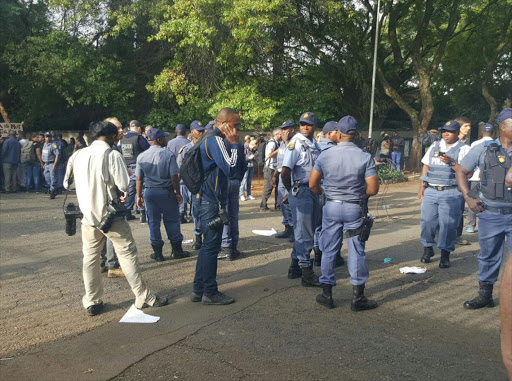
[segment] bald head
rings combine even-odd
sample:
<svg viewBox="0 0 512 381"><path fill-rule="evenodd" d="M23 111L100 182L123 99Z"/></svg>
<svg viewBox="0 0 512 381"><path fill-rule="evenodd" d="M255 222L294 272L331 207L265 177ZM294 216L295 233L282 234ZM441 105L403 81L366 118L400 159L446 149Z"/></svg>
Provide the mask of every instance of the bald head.
<svg viewBox="0 0 512 381"><path fill-rule="evenodd" d="M239 114L237 110L230 108L226 107L226 108L221 109L218 113L216 117L216 122L218 123L222 123L227 121L233 118L234 117L239 117Z"/></svg>
<svg viewBox="0 0 512 381"><path fill-rule="evenodd" d="M109 117L104 120L104 122L109 122L113 124L118 128L122 128L122 125L118 119L119 118L113 117Z"/></svg>

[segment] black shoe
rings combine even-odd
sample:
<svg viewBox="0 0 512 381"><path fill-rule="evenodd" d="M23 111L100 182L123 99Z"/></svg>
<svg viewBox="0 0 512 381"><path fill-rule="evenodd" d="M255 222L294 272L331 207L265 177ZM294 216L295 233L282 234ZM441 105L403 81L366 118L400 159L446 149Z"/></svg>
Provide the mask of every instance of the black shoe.
<svg viewBox="0 0 512 381"><path fill-rule="evenodd" d="M190 252L182 250L182 240L178 240L180 241L171 241L172 250L171 257L173 259L178 259L190 257Z"/></svg>
<svg viewBox="0 0 512 381"><path fill-rule="evenodd" d="M50 195L49 198L51 199L55 199L56 197L56 191L50 191Z"/></svg>
<svg viewBox="0 0 512 381"><path fill-rule="evenodd" d="M238 259L241 255L242 253L238 250L237 250L236 246L233 246L230 250L226 258L227 261L232 261Z"/></svg>
<svg viewBox="0 0 512 381"><path fill-rule="evenodd" d="M302 271L298 263L299 263L298 259L292 259L291 265L290 266L288 270L288 279L294 279L298 278L302 276Z"/></svg>
<svg viewBox="0 0 512 381"><path fill-rule="evenodd" d="M439 264L439 268L448 268L451 266L449 257L451 253L445 250L441 250L441 258Z"/></svg>
<svg viewBox="0 0 512 381"><path fill-rule="evenodd" d="M221 292L218 291L218 292L210 296L204 295L202 297L202 303L208 305L227 305L232 303L236 300L235 299L226 295Z"/></svg>
<svg viewBox="0 0 512 381"><path fill-rule="evenodd" d="M340 251L336 254L335 261L335 267L340 267L344 265L345 263L345 261L341 255L341 251Z"/></svg>
<svg viewBox="0 0 512 381"><path fill-rule="evenodd" d="M145 210L141 211L139 211L140 215L140 223L147 223L147 218Z"/></svg>
<svg viewBox="0 0 512 381"><path fill-rule="evenodd" d="M125 220L128 221L136 219L136 217L132 215L131 211L128 211L127 215L125 216Z"/></svg>
<svg viewBox="0 0 512 381"><path fill-rule="evenodd" d="M465 309L469 309L473 310L478 309L485 307L490 307L488 308L494 307L494 303L492 294L493 292L493 284L488 284L479 282L479 293L477 297L471 300L464 302L463 306Z"/></svg>
<svg viewBox="0 0 512 381"><path fill-rule="evenodd" d="M290 243L294 243L295 239L294 241L294 235L292 234L288 239L288 240Z"/></svg>
<svg viewBox="0 0 512 381"><path fill-rule="evenodd" d="M321 285L323 289L323 293L316 296L316 301L321 304L329 308L334 308L334 305L332 297L332 285L322 284Z"/></svg>
<svg viewBox="0 0 512 381"><path fill-rule="evenodd" d="M351 304L351 311L360 311L373 309L377 307L378 305L376 301L370 300L365 297L364 292L365 284L358 286L353 286L353 298Z"/></svg>
<svg viewBox="0 0 512 381"><path fill-rule="evenodd" d="M163 243L155 245L151 245L153 249L154 253L150 255L150 258L160 262L160 261L164 261L165 259L163 256L162 251L163 247Z"/></svg>
<svg viewBox="0 0 512 381"><path fill-rule="evenodd" d="M260 205L259 211L262 212L269 212L270 210L267 206L261 207Z"/></svg>
<svg viewBox="0 0 512 381"><path fill-rule="evenodd" d="M193 292L190 297L190 301L193 302L201 302L202 300L202 293L200 293L193 291Z"/></svg>
<svg viewBox="0 0 512 381"><path fill-rule="evenodd" d="M425 263L430 263L431 261L431 256L432 258L435 254L432 247L424 247L424 252L420 260L420 262Z"/></svg>
<svg viewBox="0 0 512 381"><path fill-rule="evenodd" d="M313 249L315 254L314 259L314 266L321 266L322 251L318 248L320 247L314 247Z"/></svg>
<svg viewBox="0 0 512 381"><path fill-rule="evenodd" d="M291 236L293 236L293 227L288 225L285 225L285 229L283 232L275 234L275 238L288 238Z"/></svg>
<svg viewBox="0 0 512 381"><path fill-rule="evenodd" d="M142 212L138 209L136 209L135 212L135 214L139 214Z"/></svg>
<svg viewBox="0 0 512 381"><path fill-rule="evenodd" d="M312 265L310 266L301 268L302 272L302 276L301 285L304 287L321 287L318 276L316 276L313 270L313 266Z"/></svg>
<svg viewBox="0 0 512 381"><path fill-rule="evenodd" d="M193 245L193 249L195 250L199 250L201 248L202 244L202 235L195 235L195 241Z"/></svg>
<svg viewBox="0 0 512 381"><path fill-rule="evenodd" d="M168 304L168 298L164 296L156 296L156 297L155 301L153 305L150 305L145 302L142 308L153 307L160 307L164 306Z"/></svg>
<svg viewBox="0 0 512 381"><path fill-rule="evenodd" d="M276 212L277 211L280 211L281 210L281 206L278 204L276 204L274 208Z"/></svg>
<svg viewBox="0 0 512 381"><path fill-rule="evenodd" d="M104 306L103 303L99 303L101 304L90 305L92 306L87 307L87 312L89 316L95 316L99 314L103 311Z"/></svg>
<svg viewBox="0 0 512 381"><path fill-rule="evenodd" d="M187 218L186 220L186 215L185 213L181 213L181 222L180 220L181 224L189 223L188 222Z"/></svg>

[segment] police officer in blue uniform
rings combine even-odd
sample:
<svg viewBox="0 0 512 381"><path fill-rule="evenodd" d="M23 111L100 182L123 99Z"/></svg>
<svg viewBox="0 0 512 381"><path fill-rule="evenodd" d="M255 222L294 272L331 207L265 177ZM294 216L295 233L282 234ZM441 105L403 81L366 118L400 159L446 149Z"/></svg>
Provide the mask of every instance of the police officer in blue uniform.
<svg viewBox="0 0 512 381"><path fill-rule="evenodd" d="M436 232L438 232L438 247L441 251L440 268L450 268L450 253L454 251L458 225L460 220L462 195L458 189L455 174L458 164L467 153L470 147L461 142L458 138L460 124L456 121L450 120L441 129L442 139L432 144L422 159L423 167L418 197L422 201L421 212L421 240L424 250L420 261L429 264L434 253L433 247L436 243L435 238Z"/></svg>
<svg viewBox="0 0 512 381"><path fill-rule="evenodd" d="M285 187L289 192L284 202L289 201L292 214L295 239L291 256L292 261L288 273L288 278L293 279L302 276L301 284L305 287L321 287L318 278L314 273L312 264L310 260L310 253L313 248L315 230L321 223L319 197L308 188L309 177L320 151L318 144L314 139L314 131L317 124L317 118L312 112L305 112L299 119L300 133L295 134L288 145L286 150L281 173L281 178Z"/></svg>
<svg viewBox="0 0 512 381"><path fill-rule="evenodd" d="M222 251L218 256L219 259L225 259L228 261L232 261L240 257L241 253L237 247L239 240L239 193L240 183L242 180L247 169L247 162L245 156L245 150L243 145L239 144L232 148L230 144L226 139L224 142L227 148L231 150L231 157L236 156L237 160L235 167L231 168L231 173L229 177L228 183L226 212L228 213L230 223L228 225L224 225L223 229L221 249Z"/></svg>
<svg viewBox="0 0 512 381"><path fill-rule="evenodd" d="M512 177L506 178L508 172L510 177L512 165L512 108L505 108L498 116L497 120L499 125L500 136L495 140L487 141L472 148L462 161L457 169L457 183L469 208L478 213L479 227L478 231L480 250L478 257L478 270L479 292L476 298L464 302L463 306L467 309L478 309L484 307L493 307L493 287L498 278L499 273L504 254L505 236L507 239L508 251L512 253ZM479 185L470 191L466 177L477 168L480 168L480 180Z"/></svg>
<svg viewBox="0 0 512 381"><path fill-rule="evenodd" d="M180 181L180 188L183 192L183 187L188 193L190 198L191 206L191 214L193 218L194 225L194 229L195 241L192 247L196 250L199 250L201 248L202 240L202 236L200 231L196 204L198 200L197 194L191 194L182 181ZM192 141L190 141L185 145L179 149L178 154L177 161L178 167L181 167L184 157L187 151L194 146L194 145L201 137L205 131L205 127L199 121L195 121L191 123L190 127L192 135Z"/></svg>
<svg viewBox="0 0 512 381"><path fill-rule="evenodd" d="M170 140L167 144L167 149L171 151L177 159L180 149L184 146L191 142L186 138L187 131L186 127L182 124L178 124L175 128L176 137ZM184 184L181 184L182 195L184 199L184 201L180 206L181 223L185 223L189 222L186 217L187 213L187 207L189 199L188 194L189 193ZM203 124L199 121L195 120L190 124Z"/></svg>
<svg viewBox="0 0 512 381"><path fill-rule="evenodd" d="M161 236L160 225L162 217L167 235L172 247L171 257L175 259L189 257L190 253L183 251L182 246L183 237L180 230L180 218L178 205L183 201L180 191L178 176L179 172L175 157L170 151L165 149L166 143L166 134L158 129L152 128L147 131L150 148L138 155L135 172L136 176L137 204L139 208L146 208L149 230L150 242L154 252L150 257L158 261L164 261L162 250L164 243ZM144 195L142 195L142 188L144 180Z"/></svg>
<svg viewBox="0 0 512 381"><path fill-rule="evenodd" d="M136 178L135 173L136 163L138 155L148 149L150 145L146 139L141 135L142 131L142 124L136 120L132 120L130 123L130 131L120 141L121 152L129 173L130 175L130 180L127 199L126 197L125 205L129 212L126 218L128 220L132 220L136 218L130 213L135 204L136 188Z"/></svg>
<svg viewBox="0 0 512 381"><path fill-rule="evenodd" d="M282 222L285 228L284 231L275 235L276 238L287 238L290 242L294 242L294 232L291 208L288 202L284 203L283 202L288 193L282 181L281 174L286 148L295 134L296 123L290 120L286 120L279 128L281 131L281 137L282 139L277 156L276 170L274 173L273 185L277 184L278 198L278 202L281 206L281 212L283 216Z"/></svg>
<svg viewBox="0 0 512 381"><path fill-rule="evenodd" d="M57 193L58 187L58 169L59 161L61 157L61 152L59 146L55 141L53 132L45 132L45 142L42 149L42 160L44 164L44 174L45 180L49 188L50 199L54 199Z"/></svg>
<svg viewBox="0 0 512 381"><path fill-rule="evenodd" d="M378 193L379 186L376 172L375 163L371 155L357 147L353 142L357 132L357 121L351 116L344 116L338 123L335 130L330 136L338 145L322 152L316 162L309 181L310 190L318 195L325 193L326 201L323 210L322 230L320 236L320 247L323 252L321 267L322 273L320 281L324 292L316 297L317 302L330 308L334 307L332 296L332 287L336 284L335 271L335 255L341 248L343 241L343 234L347 236L348 254L348 268L350 275L350 281L353 286L353 298L351 304L351 310L359 311L377 308L377 303L365 297L364 290L369 274L365 261L365 241L359 239L365 215L367 211L367 201L369 197Z"/></svg>
<svg viewBox="0 0 512 381"><path fill-rule="evenodd" d="M338 129L338 123L335 121L328 121L324 126L322 130L322 137L318 140L318 144L320 148L321 152L338 145L334 140L336 140L335 136ZM319 237L322 229L322 225L316 228L315 234L314 245L313 249L315 254L314 261L314 266L321 266L322 252L319 247ZM340 250L335 257L335 267L343 266L344 261L341 255L341 247ZM320 198L320 205L322 209L325 204L325 195L321 194L319 200Z"/></svg>
<svg viewBox="0 0 512 381"><path fill-rule="evenodd" d="M230 297L219 291L216 279L218 255L221 248L222 234L222 226L210 226L219 218L219 202L224 209L227 201L228 180L232 170L236 166L239 141L238 132L240 125L240 116L236 110L229 108L222 108L217 115L215 126L199 147L201 158L202 167L205 173L210 173L199 194L200 198L197 206L201 232L203 236L203 240L197 261L191 301L206 304L226 305L235 302L234 298ZM230 144L229 151L224 142L225 138Z"/></svg>

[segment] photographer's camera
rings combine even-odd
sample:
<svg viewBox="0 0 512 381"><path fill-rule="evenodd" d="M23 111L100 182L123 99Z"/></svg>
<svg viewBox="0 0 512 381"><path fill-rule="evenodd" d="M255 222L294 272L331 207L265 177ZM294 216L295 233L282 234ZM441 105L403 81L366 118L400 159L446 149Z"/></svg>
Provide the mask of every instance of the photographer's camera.
<svg viewBox="0 0 512 381"><path fill-rule="evenodd" d="M224 225L229 225L229 217L227 213L224 209L220 209L218 216L207 223L208 227L213 230L220 230L222 229Z"/></svg>
<svg viewBox="0 0 512 381"><path fill-rule="evenodd" d="M66 222L65 231L67 235L72 236L76 234L76 220L84 217L78 205L74 205L73 203L69 203L64 210L64 214Z"/></svg>

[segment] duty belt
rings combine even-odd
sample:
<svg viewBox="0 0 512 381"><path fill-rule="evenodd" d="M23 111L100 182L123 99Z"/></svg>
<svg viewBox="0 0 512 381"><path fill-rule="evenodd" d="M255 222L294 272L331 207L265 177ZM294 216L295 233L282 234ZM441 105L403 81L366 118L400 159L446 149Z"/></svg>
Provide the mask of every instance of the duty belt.
<svg viewBox="0 0 512 381"><path fill-rule="evenodd" d="M429 188L432 188L437 190L438 191L443 191L449 189L457 188L457 185L445 186L436 186L428 185Z"/></svg>
<svg viewBox="0 0 512 381"><path fill-rule="evenodd" d="M339 203L348 203L352 204L361 205L361 202L363 201L355 201L339 200L335 199L327 198L327 201Z"/></svg>
<svg viewBox="0 0 512 381"><path fill-rule="evenodd" d="M50 162L45 162L45 164L51 164L55 162L53 161L48 161Z"/></svg>
<svg viewBox="0 0 512 381"><path fill-rule="evenodd" d="M492 207L487 205L484 205L484 209L487 211L498 213L504 215L512 214L512 205L511 207L501 208Z"/></svg>

